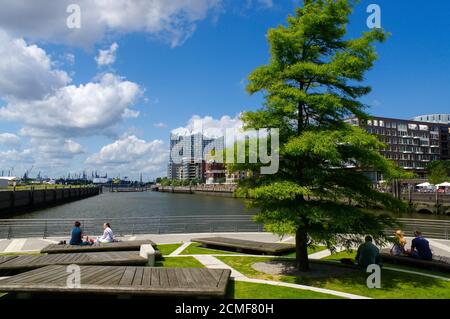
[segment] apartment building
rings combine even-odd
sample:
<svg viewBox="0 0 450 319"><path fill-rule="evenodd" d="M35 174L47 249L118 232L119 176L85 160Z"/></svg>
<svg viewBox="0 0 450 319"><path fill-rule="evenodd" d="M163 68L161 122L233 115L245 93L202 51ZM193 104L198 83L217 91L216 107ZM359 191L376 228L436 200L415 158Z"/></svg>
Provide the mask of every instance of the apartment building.
<svg viewBox="0 0 450 319"><path fill-rule="evenodd" d="M427 165L432 161L449 158L449 142L450 124L443 122L423 121L426 117L422 116L420 121L416 120L409 120L380 117L372 117L372 119L367 121L363 121L356 118L351 118L346 121L352 124L360 126L370 133L378 136L380 140L386 144L386 148L381 150L381 154L387 158L393 160L402 168L413 171L420 176L425 176Z"/></svg>

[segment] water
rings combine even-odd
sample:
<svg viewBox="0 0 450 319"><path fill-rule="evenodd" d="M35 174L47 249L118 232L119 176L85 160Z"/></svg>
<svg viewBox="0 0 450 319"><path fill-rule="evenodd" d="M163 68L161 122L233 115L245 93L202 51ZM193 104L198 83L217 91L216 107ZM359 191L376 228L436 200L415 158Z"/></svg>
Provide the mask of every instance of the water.
<svg viewBox="0 0 450 319"><path fill-rule="evenodd" d="M226 197L186 194L177 194L157 192L117 193L106 192L101 195L70 203L54 207L31 212L18 212L11 216L3 214L0 218L16 218L20 219L49 218L65 218L72 219L95 218L112 218L135 217L170 216L215 215L225 216L228 215L248 215L256 213L256 210L249 210L245 208L244 200ZM390 214L396 217L426 219L444 219L449 220L450 216L440 215L426 215L413 213L409 214ZM375 213L382 213L380 210Z"/></svg>
<svg viewBox="0 0 450 319"><path fill-rule="evenodd" d="M82 200L54 207L31 212L16 213L12 216L3 215L1 218L16 218L20 219L47 218L68 218L72 219L93 218L112 218L135 217L168 216L216 215L248 215L256 212L246 210L244 201L240 199L216 196L210 196L187 194L177 194L157 192L138 192L134 193L130 192L116 193L104 192L103 194Z"/></svg>

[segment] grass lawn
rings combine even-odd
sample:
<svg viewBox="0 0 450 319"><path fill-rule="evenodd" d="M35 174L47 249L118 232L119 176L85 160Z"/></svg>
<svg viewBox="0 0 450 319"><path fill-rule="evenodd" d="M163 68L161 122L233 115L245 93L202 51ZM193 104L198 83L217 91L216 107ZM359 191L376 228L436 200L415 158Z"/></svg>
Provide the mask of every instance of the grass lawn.
<svg viewBox="0 0 450 319"><path fill-rule="evenodd" d="M183 244L178 243L176 244L158 244L156 248L156 249L160 251L163 256L169 255Z"/></svg>
<svg viewBox="0 0 450 319"><path fill-rule="evenodd" d="M310 255L327 249L327 247L325 246L310 246L312 247L308 247L308 255ZM294 258L296 255L296 253L294 252L286 254L284 254L283 257L290 257Z"/></svg>
<svg viewBox="0 0 450 319"><path fill-rule="evenodd" d="M201 247L201 243L191 243L189 246L184 249L181 253L183 255L192 255L213 254L238 254L235 252L225 250L221 250L206 248Z"/></svg>
<svg viewBox="0 0 450 319"><path fill-rule="evenodd" d="M319 293L311 291L297 289L286 287L275 286L266 284L244 282L240 281L230 281L227 290L227 298L232 299L338 299L338 297L331 295Z"/></svg>
<svg viewBox="0 0 450 319"><path fill-rule="evenodd" d="M204 268L204 265L199 262L198 260L193 257L188 256L186 257L163 257L163 259L159 261L156 261L155 266L160 267L169 267L190 268Z"/></svg>
<svg viewBox="0 0 450 319"><path fill-rule="evenodd" d="M401 270L404 270L418 272L426 274L434 275L443 277L448 278L450 279L450 274L442 272L423 269L406 266L388 263L384 263L385 268L386 267L393 268ZM338 261L339 261L343 258L348 258L354 260L356 256L356 251L351 251L353 252L348 251L343 251L326 257L321 260Z"/></svg>
<svg viewBox="0 0 450 319"><path fill-rule="evenodd" d="M34 256L41 255L45 255L38 252L13 252L11 253L0 253L0 257L3 256L14 256L31 255L36 255Z"/></svg>
<svg viewBox="0 0 450 319"><path fill-rule="evenodd" d="M226 250L213 249L201 247L201 243L192 243L192 244L188 246L185 250L183 250L181 254L184 255L196 255L209 254L218 255L223 254L221 255L238 254L244 254L246 253L237 252ZM325 246L315 246L311 247L308 247L308 254L311 254L327 249ZM282 255L285 257L295 257L295 252L291 252L293 253L289 253Z"/></svg>
<svg viewBox="0 0 450 319"><path fill-rule="evenodd" d="M256 271L251 267L253 263L260 262L265 259L250 257L234 257L220 256L218 258L240 272L252 278L268 279L323 288L355 294L375 298L386 299L384 298L403 299L450 299L450 282L418 275L410 274L387 270L382 270L381 277L381 289L371 289L367 288L366 281L368 274L362 271L357 270L335 277L325 276L318 278L310 278L280 275L269 275ZM265 260L274 260L272 257Z"/></svg>

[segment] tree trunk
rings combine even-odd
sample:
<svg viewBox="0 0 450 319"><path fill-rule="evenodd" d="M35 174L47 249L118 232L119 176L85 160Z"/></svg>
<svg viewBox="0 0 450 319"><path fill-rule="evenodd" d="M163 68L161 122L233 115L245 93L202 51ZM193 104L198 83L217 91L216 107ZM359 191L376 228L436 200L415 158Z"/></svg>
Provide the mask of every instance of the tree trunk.
<svg viewBox="0 0 450 319"><path fill-rule="evenodd" d="M296 232L296 263L299 271L310 271L309 264L307 248L308 244L308 239L306 230L303 228L299 227Z"/></svg>

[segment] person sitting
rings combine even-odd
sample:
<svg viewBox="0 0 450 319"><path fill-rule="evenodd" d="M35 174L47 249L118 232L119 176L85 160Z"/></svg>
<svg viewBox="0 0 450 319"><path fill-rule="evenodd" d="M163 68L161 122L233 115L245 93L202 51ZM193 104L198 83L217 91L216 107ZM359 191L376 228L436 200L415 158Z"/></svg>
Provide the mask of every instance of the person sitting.
<svg viewBox="0 0 450 319"><path fill-rule="evenodd" d="M77 220L74 224L74 226L71 232L71 238L69 244L72 245L84 246L85 245L90 245L91 243L90 244L88 237L84 242L83 239L84 235L82 230L80 226L81 226L80 222L78 221Z"/></svg>
<svg viewBox="0 0 450 319"><path fill-rule="evenodd" d="M425 239L420 231L416 230L414 233L415 238L412 240L411 249L409 253L411 257L423 260L432 260L432 252L430 248L428 240Z"/></svg>
<svg viewBox="0 0 450 319"><path fill-rule="evenodd" d="M406 254L406 250L405 247L407 242L404 236L404 234L401 230L397 230L395 234L393 247L391 248L390 253L391 255L396 256L400 256Z"/></svg>
<svg viewBox="0 0 450 319"><path fill-rule="evenodd" d="M379 264L380 262L380 258L379 249L373 244L373 240L371 236L366 236L365 238L365 242L359 246L355 260L360 267L366 268L370 265L375 264Z"/></svg>
<svg viewBox="0 0 450 319"><path fill-rule="evenodd" d="M109 223L104 223L103 225L104 231L102 236L97 238L97 243L108 243L113 242L115 241L113 232L111 228Z"/></svg>

